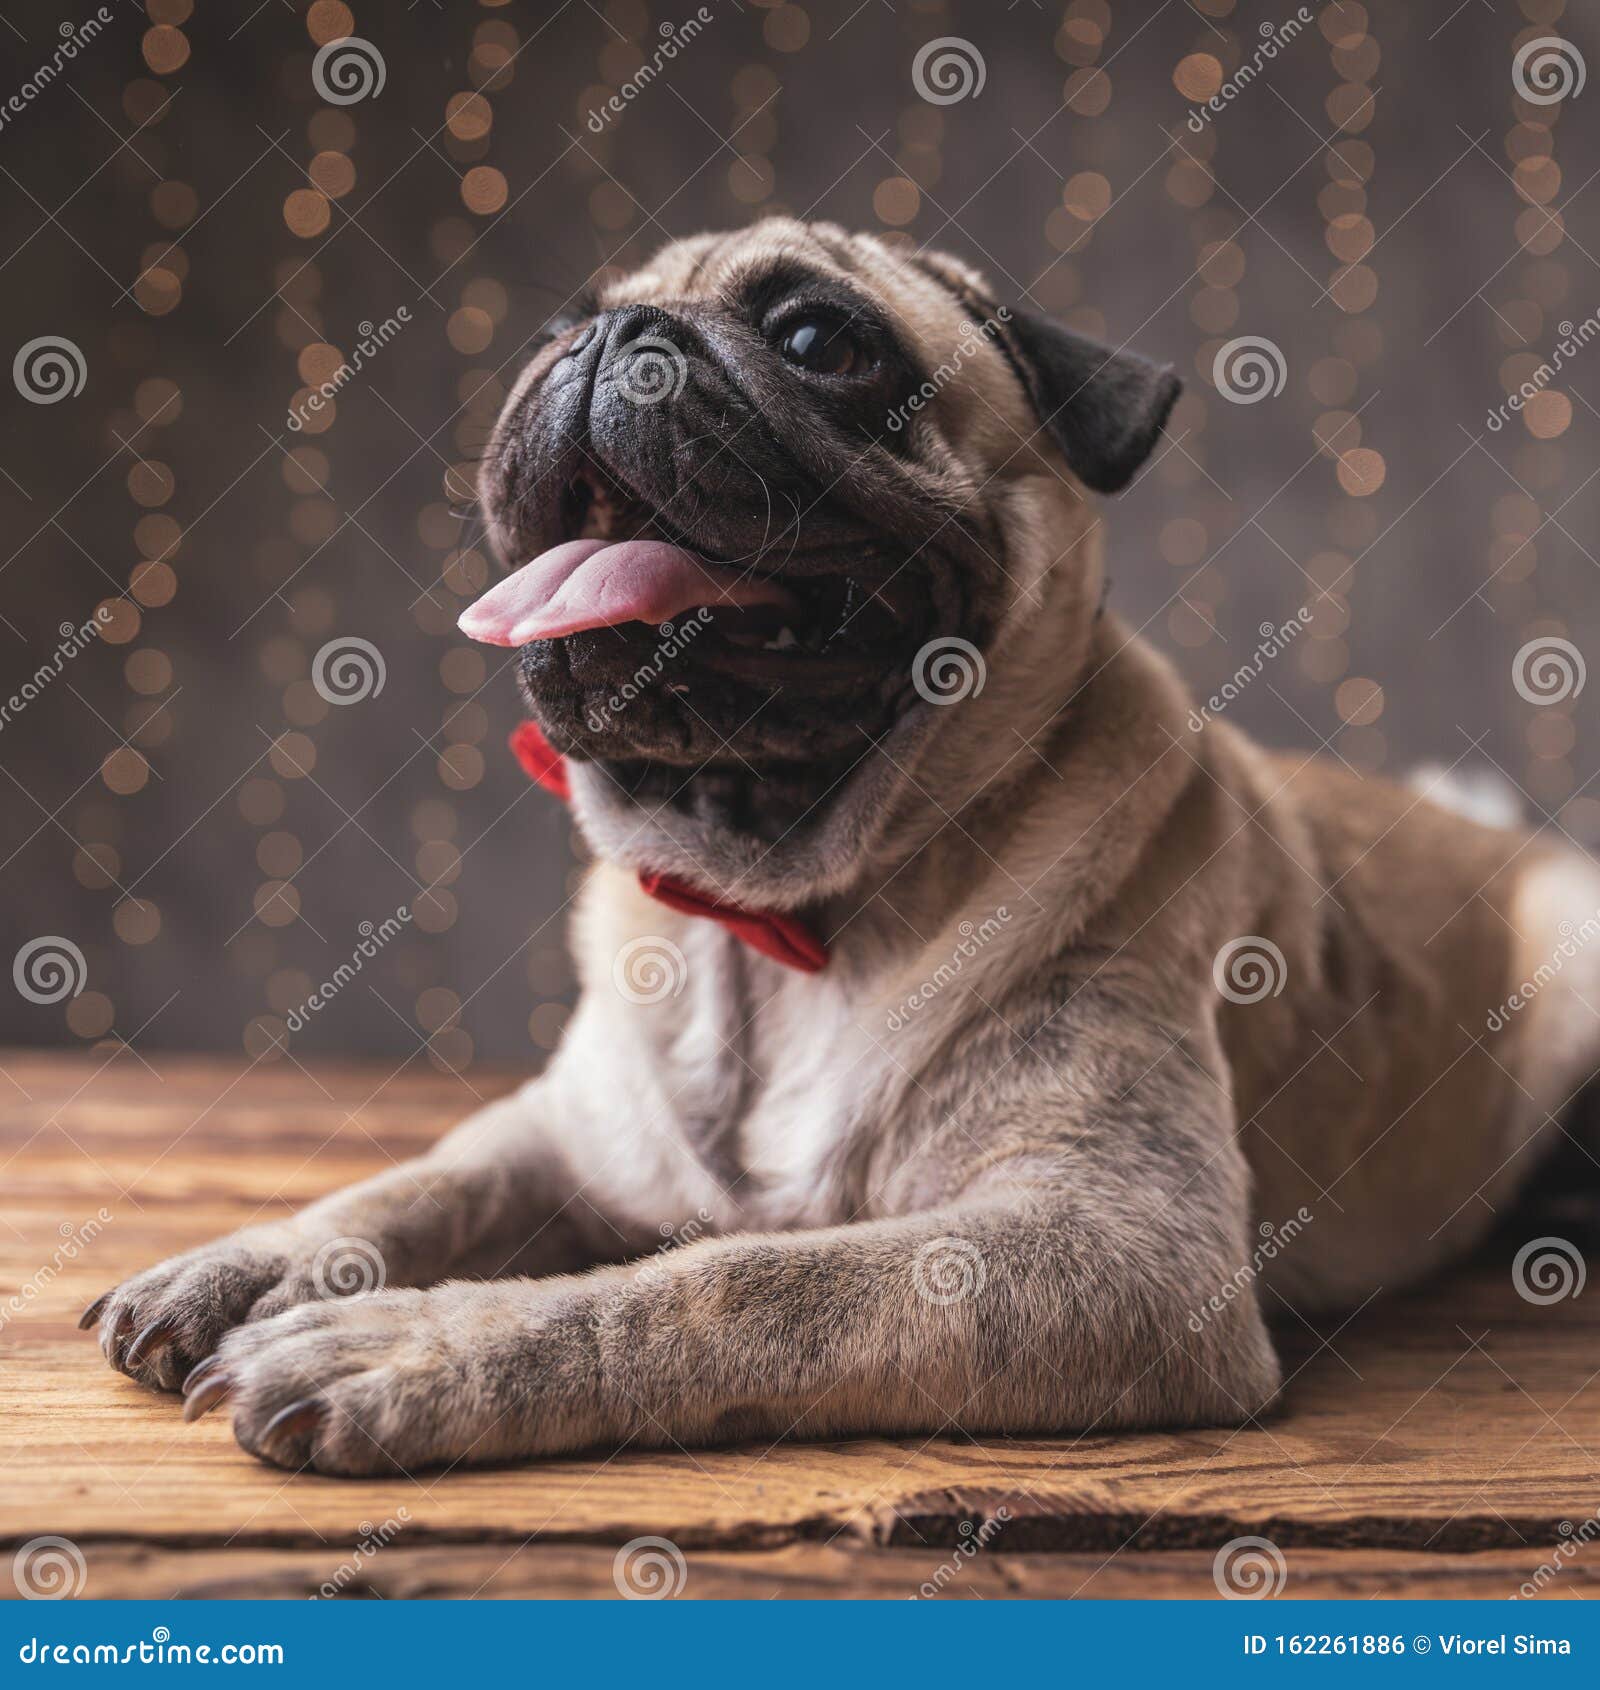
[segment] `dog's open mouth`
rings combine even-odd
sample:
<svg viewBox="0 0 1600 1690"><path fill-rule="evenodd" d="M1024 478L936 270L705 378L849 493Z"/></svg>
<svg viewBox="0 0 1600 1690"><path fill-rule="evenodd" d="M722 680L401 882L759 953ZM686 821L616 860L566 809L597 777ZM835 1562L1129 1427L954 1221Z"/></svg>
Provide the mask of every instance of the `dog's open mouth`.
<svg viewBox="0 0 1600 1690"><path fill-rule="evenodd" d="M532 556L470 606L459 619L462 632L484 643L515 647L608 629L655 638L693 617L696 659L731 675L754 680L789 675L803 661L809 679L855 674L896 646L918 616L909 589L884 572L883 560L863 556L855 573L847 560L807 556L803 570L774 568L793 552L784 541L760 549L755 557L717 557L689 544L604 472L587 467L572 477L560 501L562 539Z"/></svg>

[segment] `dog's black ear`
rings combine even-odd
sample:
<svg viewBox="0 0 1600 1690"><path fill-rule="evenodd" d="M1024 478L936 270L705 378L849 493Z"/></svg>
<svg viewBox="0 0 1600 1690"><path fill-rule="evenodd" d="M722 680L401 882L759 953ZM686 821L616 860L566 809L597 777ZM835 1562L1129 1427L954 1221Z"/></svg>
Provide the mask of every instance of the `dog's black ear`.
<svg viewBox="0 0 1600 1690"><path fill-rule="evenodd" d="M1114 493L1125 487L1150 454L1182 387L1171 366L1159 366L1134 353L1114 351L1035 314L1011 309L1005 323L1004 342L1042 421L1079 479L1097 492Z"/></svg>

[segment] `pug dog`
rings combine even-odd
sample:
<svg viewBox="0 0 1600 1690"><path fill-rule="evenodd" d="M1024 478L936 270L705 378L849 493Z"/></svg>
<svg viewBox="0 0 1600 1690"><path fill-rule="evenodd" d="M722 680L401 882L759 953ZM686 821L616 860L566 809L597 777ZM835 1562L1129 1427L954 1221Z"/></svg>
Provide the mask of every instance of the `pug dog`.
<svg viewBox="0 0 1600 1690"><path fill-rule="evenodd" d="M677 240L541 344L508 397L481 474L482 505L508 574L461 618L466 633L519 652L529 772L567 799L594 857L573 921L582 998L545 1072L465 1121L422 1158L139 1274L89 1308L111 1364L203 1413L226 1398L243 1448L279 1466L348 1476L629 1445L950 1433L1022 1435L1249 1422L1273 1404L1281 1373L1268 1323L1288 1310L1346 1309L1421 1276L1475 1242L1563 1129L1562 1106L1599 1063L1600 945L1550 969L1563 937L1600 911L1600 873L1584 856L1521 831L1486 828L1331 760L1269 753L1189 698L1171 665L1106 608L1100 496L1125 488L1153 452L1180 385L1171 371L1043 320L960 261L823 224L772 219L733 234ZM381 1265L382 1289L353 1297L330 1262L349 1247Z"/></svg>

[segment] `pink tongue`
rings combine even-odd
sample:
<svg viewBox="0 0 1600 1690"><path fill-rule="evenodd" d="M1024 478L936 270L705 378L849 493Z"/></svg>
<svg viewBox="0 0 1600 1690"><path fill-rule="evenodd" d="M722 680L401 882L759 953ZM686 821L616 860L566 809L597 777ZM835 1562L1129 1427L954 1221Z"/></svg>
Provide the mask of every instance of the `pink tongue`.
<svg viewBox="0 0 1600 1690"><path fill-rule="evenodd" d="M511 646L634 621L660 624L699 607L769 605L790 609L795 601L776 582L705 562L687 551L660 540L609 541L582 538L560 544L540 554L486 592L458 618L461 632L483 643Z"/></svg>

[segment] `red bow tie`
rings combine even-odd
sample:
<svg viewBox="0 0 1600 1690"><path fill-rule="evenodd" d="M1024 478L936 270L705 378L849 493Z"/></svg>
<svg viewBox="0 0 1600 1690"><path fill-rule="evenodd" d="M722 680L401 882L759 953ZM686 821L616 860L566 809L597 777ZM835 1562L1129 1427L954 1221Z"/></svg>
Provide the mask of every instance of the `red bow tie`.
<svg viewBox="0 0 1600 1690"><path fill-rule="evenodd" d="M668 876L641 871L638 877L641 888L649 896L679 912L715 920L756 951L807 974L819 971L829 962L826 945L806 925L788 914L750 910L724 900L711 898ZM511 734L509 744L520 765L534 782L566 803L570 803L570 787L564 757L552 747L536 723L524 720Z"/></svg>

